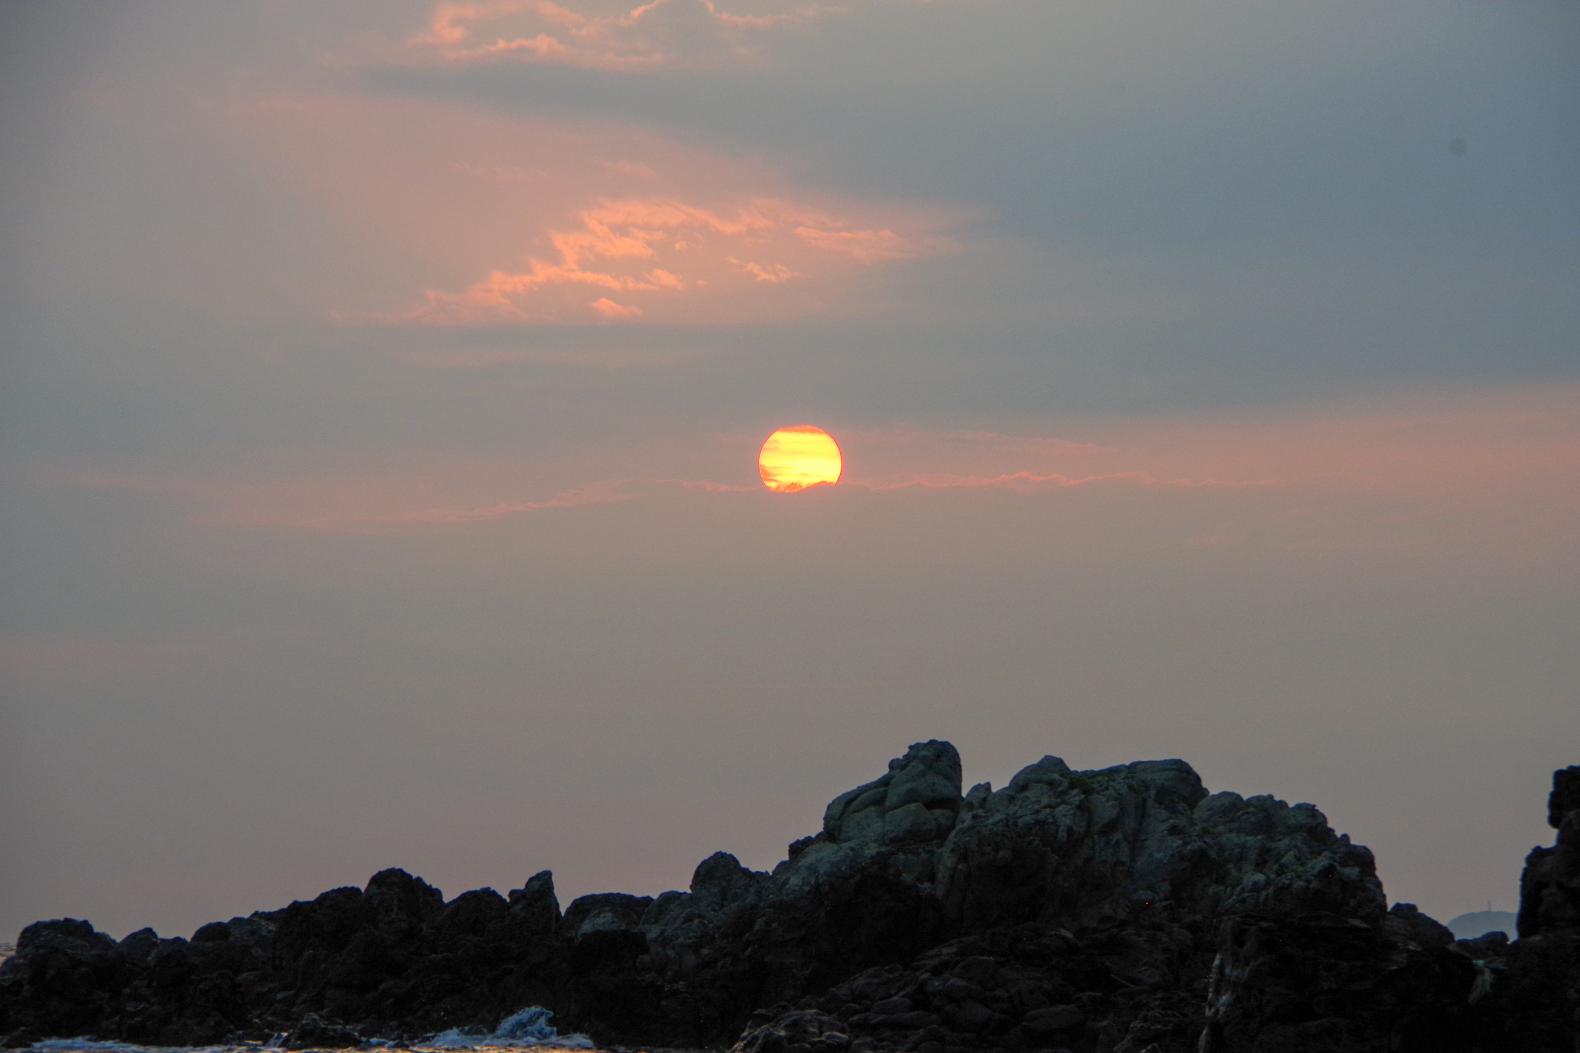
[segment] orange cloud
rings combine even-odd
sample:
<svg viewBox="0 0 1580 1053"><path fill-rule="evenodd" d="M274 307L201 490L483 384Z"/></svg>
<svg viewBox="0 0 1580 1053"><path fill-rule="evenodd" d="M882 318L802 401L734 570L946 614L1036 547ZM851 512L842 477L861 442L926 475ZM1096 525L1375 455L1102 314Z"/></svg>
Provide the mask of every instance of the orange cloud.
<svg viewBox="0 0 1580 1053"><path fill-rule="evenodd" d="M671 198L633 198L607 201L576 213L575 225L546 235L555 257L530 259L522 270L497 269L458 292L427 289L420 303L371 321L436 325L559 324L644 317L657 322L695 322L773 317L775 302L746 298L750 290L772 288L809 274L834 280L846 272L921 256L941 246L937 239L851 225L807 207L775 199L753 199L732 207L711 208ZM790 262L759 263L736 254L744 249ZM610 293L589 301L576 293L589 287Z"/></svg>
<svg viewBox="0 0 1580 1053"><path fill-rule="evenodd" d="M638 311L643 324L736 324L880 310L882 285L908 260L954 252L957 245L945 235L971 221L969 210L925 203L810 196L764 162L666 139L639 127L509 116L464 106L356 97L266 97L226 110L222 132L278 182L334 213L348 246L378 245L377 264L353 268L329 264L327 256L303 260L292 286L311 298L313 314L351 324L455 326L594 325L612 318L599 299Z"/></svg>
<svg viewBox="0 0 1580 1053"><path fill-rule="evenodd" d="M1560 492L1571 479L1580 496L1580 396L1574 385L1551 384L1478 390L1393 393L1339 401L1299 411L1226 413L1139 417L1064 417L1058 435L901 426L848 433L849 442L864 449L865 477L880 482L924 476L997 478L1023 472L1079 478L1143 471L1158 481L1193 479L1213 484L1264 484L1271 479L1287 485L1433 496L1481 490L1489 493L1515 489Z"/></svg>
<svg viewBox="0 0 1580 1053"><path fill-rule="evenodd" d="M90 468L41 468L29 473L48 486L158 498L188 511L193 522L221 528L330 535L386 535L472 526L642 499L664 492L745 493L759 489L755 484L663 474L614 477L585 482L568 481L587 470L583 459L573 454L577 464L532 463L519 457L434 457L394 462L359 463L363 458L350 458L337 465L250 466L202 476L128 472ZM531 478L542 496L500 495L501 480ZM634 467L627 449L624 467ZM673 460L661 453L658 462Z"/></svg>
<svg viewBox="0 0 1580 1053"><path fill-rule="evenodd" d="M797 272L786 266L778 263L762 265L752 261L747 261L739 265L743 270L757 281L770 284L777 284L788 281L797 276Z"/></svg>
<svg viewBox="0 0 1580 1053"><path fill-rule="evenodd" d="M627 176L643 179L653 179L656 174L653 168L647 164L621 159L604 161L602 165L606 170Z"/></svg>
<svg viewBox="0 0 1580 1053"><path fill-rule="evenodd" d="M870 263L909 258L915 253L905 239L891 230L832 230L806 226L796 227L795 235L807 244L823 250L842 254L863 263Z"/></svg>
<svg viewBox="0 0 1580 1053"><path fill-rule="evenodd" d="M422 526L461 525L501 520L535 512L629 501L632 495L622 492L620 482L601 482L555 494L544 500L500 502L486 506L422 508L395 514L371 515L357 521L322 522L319 528L324 530L391 529L403 526Z"/></svg>
<svg viewBox="0 0 1580 1053"><path fill-rule="evenodd" d="M466 499L488 487L478 481L521 471L519 464L505 468L474 461L422 466L407 472L376 470L277 474L264 471L245 481L194 478L86 470L55 471L47 474L56 485L159 496L194 507L200 521L227 527L332 534L386 533L425 527L482 523L537 513L631 500L628 481L603 481L565 487L538 499L479 501Z"/></svg>
<svg viewBox="0 0 1580 1053"><path fill-rule="evenodd" d="M467 350L453 348L444 350L415 350L396 352L397 357L409 365L424 369L463 371L525 366L548 367L602 371L664 368L697 361L705 353L695 350L657 350L648 348L632 351L600 349L513 349Z"/></svg>
<svg viewBox="0 0 1580 1053"><path fill-rule="evenodd" d="M1265 488L1278 485L1275 480L1249 480L1243 481L1179 478L1159 478L1146 471L1126 471L1084 476L1073 476L1057 472L1039 472L1022 470L990 475L968 475L945 473L916 475L894 480L878 482L851 481L850 485L878 491L913 489L977 489L994 487L1016 489L1055 488L1073 488L1104 484L1129 484L1142 486L1187 489L1242 489Z"/></svg>
<svg viewBox="0 0 1580 1053"><path fill-rule="evenodd" d="M499 182L526 182L545 177L548 173L540 168L531 168L518 165L485 165L459 161L451 162L449 167L454 171L467 175Z"/></svg>
<svg viewBox="0 0 1580 1053"><path fill-rule="evenodd" d="M643 312L639 307L620 304L606 297L600 297L592 302L590 306L603 317L610 320L639 317Z"/></svg>
<svg viewBox="0 0 1580 1053"><path fill-rule="evenodd" d="M666 68L699 68L747 62L755 58L757 39L767 31L840 13L836 7L810 6L764 13L744 13L723 8L713 0L656 0L613 14L588 14L549 0L485 0L481 2L443 3L435 8L426 29L407 39L408 58L451 64L471 64L504 61L547 63L624 73Z"/></svg>

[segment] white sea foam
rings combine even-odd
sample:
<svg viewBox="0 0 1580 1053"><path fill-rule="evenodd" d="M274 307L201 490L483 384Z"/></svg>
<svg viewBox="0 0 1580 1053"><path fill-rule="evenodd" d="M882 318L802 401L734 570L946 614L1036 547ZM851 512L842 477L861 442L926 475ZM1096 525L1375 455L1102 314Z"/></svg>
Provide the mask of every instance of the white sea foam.
<svg viewBox="0 0 1580 1053"><path fill-rule="evenodd" d="M549 1050L591 1050L597 1048L586 1035L573 1033L562 1035L552 1025L552 1011L533 1005L505 1018L493 1032L486 1032L481 1029L451 1029L407 1045L396 1045L387 1039L373 1039L364 1043L364 1048L421 1053L425 1051L498 1051L529 1049L539 1052ZM158 1047L83 1038L56 1038L38 1041L26 1049L25 1053L277 1053L280 1036L267 1045L250 1044L227 1046L181 1047Z"/></svg>
<svg viewBox="0 0 1580 1053"><path fill-rule="evenodd" d="M241 1051L259 1051L270 1048L256 1045L190 1047L159 1047L84 1038L52 1038L37 1041L26 1048L26 1053L164 1053L171 1050L179 1050L183 1053L237 1053Z"/></svg>
<svg viewBox="0 0 1580 1053"><path fill-rule="evenodd" d="M531 1047L566 1049L594 1049L594 1042L584 1034L560 1034L552 1025L552 1011L532 1005L505 1018L493 1033L482 1033L474 1029L449 1029L414 1044L413 1049L472 1050L488 1047L522 1048Z"/></svg>

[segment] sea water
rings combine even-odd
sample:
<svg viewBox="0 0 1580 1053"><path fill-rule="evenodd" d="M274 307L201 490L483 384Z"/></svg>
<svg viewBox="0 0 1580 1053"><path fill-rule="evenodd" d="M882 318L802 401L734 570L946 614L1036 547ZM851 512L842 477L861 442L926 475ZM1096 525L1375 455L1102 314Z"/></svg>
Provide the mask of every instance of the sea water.
<svg viewBox="0 0 1580 1053"><path fill-rule="evenodd" d="M552 1024L552 1011L534 1005L507 1016L492 1033L479 1028L449 1029L411 1043L397 1044L387 1040L373 1039L364 1044L364 1049L375 1049L382 1053L443 1053L447 1051L468 1051L472 1053L508 1053L525 1050L535 1053L550 1053L557 1050L578 1051L595 1050L594 1043L585 1035L575 1033L561 1034ZM44 1040L23 1048L31 1053L188 1053L272 1053L280 1048L281 1034L273 1042L195 1047L151 1047L126 1043L78 1038L59 1038Z"/></svg>

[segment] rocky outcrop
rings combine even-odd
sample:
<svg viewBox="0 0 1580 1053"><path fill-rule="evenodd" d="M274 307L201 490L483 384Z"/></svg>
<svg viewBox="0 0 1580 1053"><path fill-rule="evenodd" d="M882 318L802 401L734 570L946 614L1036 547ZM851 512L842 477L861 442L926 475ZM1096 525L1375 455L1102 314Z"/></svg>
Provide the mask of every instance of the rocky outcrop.
<svg viewBox="0 0 1580 1053"><path fill-rule="evenodd" d="M1521 905L1517 920L1517 928L1520 938L1531 938L1547 933L1569 933L1580 929L1580 766L1573 766L1555 773L1548 805L1548 823L1558 832L1556 844L1550 848L1537 847L1529 854L1521 881Z"/></svg>
<svg viewBox="0 0 1580 1053"><path fill-rule="evenodd" d="M1499 981L1490 986L1491 1001L1517 1023L1511 1030L1531 1048L1580 1053L1580 765L1556 771L1548 804L1548 824L1558 831L1555 846L1534 848L1528 856L1521 880L1521 903L1517 921L1519 940L1489 957L1489 969L1496 969Z"/></svg>
<svg viewBox="0 0 1580 1053"><path fill-rule="evenodd" d="M141 930L116 943L81 921L40 922L25 929L15 956L0 966L0 1033L11 1044L47 1036L95 1035L154 1045L193 1045L233 1038L266 1039L281 1032L316 1034L314 1045L349 1026L364 1035L438 1029L501 1016L522 1005L549 1000L566 987L564 957L556 951L557 927L545 933L542 882L523 910L488 890L463 895L446 904L437 889L397 869L376 874L364 888L340 888L278 910L204 925L190 941Z"/></svg>
<svg viewBox="0 0 1580 1053"><path fill-rule="evenodd" d="M646 897L609 893L580 897L562 912L547 871L505 896L479 889L446 901L437 889L397 869L285 908L203 926L188 942L142 930L117 943L78 920L29 925L0 971L0 1038L12 1046L50 1035L87 1035L172 1046L287 1033L287 1044L322 1046L493 1025L522 1006L539 1005L603 1043L685 1046L736 1044L740 1053L953 1053L1042 1049L1087 1053L1237 1053L1241 1051L1573 1050L1575 1041L1580 865L1580 767L1557 774L1550 808L1559 843L1530 855L1517 942L1495 934L1464 942L1407 903L1388 909L1370 851L1335 832L1315 806L1206 790L1183 760L1148 761L1083 772L1046 756L996 790L984 783L962 794L960 757L948 742L913 745L879 777L834 798L817 833L794 842L773 872L754 872L725 852L701 861L687 890Z"/></svg>

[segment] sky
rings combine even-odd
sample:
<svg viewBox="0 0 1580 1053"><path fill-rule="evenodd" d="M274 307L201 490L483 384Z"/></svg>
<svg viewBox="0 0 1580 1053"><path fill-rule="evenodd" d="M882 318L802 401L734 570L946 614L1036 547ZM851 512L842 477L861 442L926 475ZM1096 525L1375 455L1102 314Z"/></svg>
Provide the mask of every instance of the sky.
<svg viewBox="0 0 1580 1053"><path fill-rule="evenodd" d="M721 848L765 869L820 822L823 804L923 738L953 740L971 782L998 784L1046 753L1083 768L1178 755L1212 787L1312 802L1376 855L1388 895L1439 916L1515 905L1524 853L1543 843L1550 772L1580 756L1580 63L1580 11L1573 3L918 0L425 1L3 2L0 9L0 940L38 917L83 916L118 937L146 924L169 936L403 866L453 894L554 869L561 895L685 887L696 861ZM824 427L845 452L839 485L772 494L758 482L757 449L776 427Z"/></svg>

